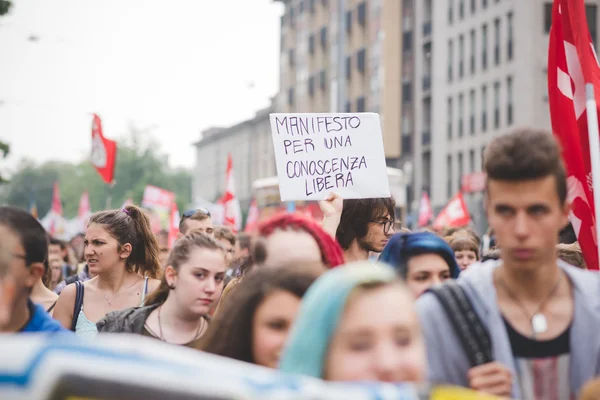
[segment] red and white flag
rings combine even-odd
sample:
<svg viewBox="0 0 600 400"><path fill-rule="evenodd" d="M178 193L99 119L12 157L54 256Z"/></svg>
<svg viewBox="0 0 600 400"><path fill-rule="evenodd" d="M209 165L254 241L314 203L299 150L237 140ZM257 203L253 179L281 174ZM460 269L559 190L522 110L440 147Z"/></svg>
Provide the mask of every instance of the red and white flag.
<svg viewBox="0 0 600 400"><path fill-rule="evenodd" d="M420 201L418 219L418 226L423 227L427 225L433 217L433 211L431 205L430 200L426 191L423 191L422 196Z"/></svg>
<svg viewBox="0 0 600 400"><path fill-rule="evenodd" d="M63 212L61 199L59 187L58 182L55 182L53 188L53 194L51 207L51 211L55 213L57 215L62 216Z"/></svg>
<svg viewBox="0 0 600 400"><path fill-rule="evenodd" d="M91 209L89 199L89 194L87 191L83 192L81 197L80 200L78 212L78 217L81 219L86 219L91 213Z"/></svg>
<svg viewBox="0 0 600 400"><path fill-rule="evenodd" d="M219 202L223 205L224 213L224 225L229 227L236 232L241 229L241 207L239 201L235 195L235 190L233 166L231 154L228 154L228 157L226 173L226 192Z"/></svg>
<svg viewBox="0 0 600 400"><path fill-rule="evenodd" d="M259 212L257 204L256 199L252 199L248 212L246 223L244 231L248 233L252 232L257 228L258 224L259 216Z"/></svg>
<svg viewBox="0 0 600 400"><path fill-rule="evenodd" d="M98 115L93 114L92 133L92 147L90 160L105 183L110 184L113 182L117 147L116 142L105 138L103 134L101 121Z"/></svg>
<svg viewBox="0 0 600 400"><path fill-rule="evenodd" d="M61 199L59 187L58 182L54 182L53 191L51 207L50 211L46 215L41 221L42 224L49 234L53 236L60 237L65 233L66 227L66 222L62 216L63 212Z"/></svg>
<svg viewBox="0 0 600 400"><path fill-rule="evenodd" d="M586 107L585 83L594 83L596 103L600 105L600 70L587 24L584 1L554 0L552 26L550 31L548 61L548 92L553 133L560 142L567 171L568 199L571 203L570 219L582 250L588 268L598 270L598 247L595 232L595 219L589 142Z"/></svg>
<svg viewBox="0 0 600 400"><path fill-rule="evenodd" d="M470 215L463 196L460 191L458 194L454 196L442 211L438 215L433 224L434 229L439 229L453 227L461 227L469 224L470 220Z"/></svg>
<svg viewBox="0 0 600 400"><path fill-rule="evenodd" d="M173 201L169 217L169 223L168 244L170 249L172 248L177 238L178 232L179 234L179 229L180 217L177 205L175 201Z"/></svg>

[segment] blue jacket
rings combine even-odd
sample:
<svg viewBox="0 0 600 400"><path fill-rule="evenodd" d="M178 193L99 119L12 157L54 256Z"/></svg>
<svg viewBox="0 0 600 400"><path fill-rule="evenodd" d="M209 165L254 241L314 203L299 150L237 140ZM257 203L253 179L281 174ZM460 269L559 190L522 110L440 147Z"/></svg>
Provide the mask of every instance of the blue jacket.
<svg viewBox="0 0 600 400"><path fill-rule="evenodd" d="M566 274L572 283L574 300L574 316L570 333L570 384L571 392L578 396L581 389L588 380L600 375L600 288L600 273L583 270L558 261L558 265ZM418 299L417 308L425 339L430 381L457 385L468 387L467 373L469 368L469 362L456 335L450 322L437 298L431 293L425 293ZM515 358L513 356L506 328L497 304L496 291L493 282L493 272L502 262L491 260L481 264L472 265L461 274L457 282L464 289L476 312L490 333L494 360L510 368L514 377L518 377ZM517 379L513 379L512 398L522 398Z"/></svg>
<svg viewBox="0 0 600 400"><path fill-rule="evenodd" d="M52 318L44 309L41 305L32 303L31 300L28 300L29 304L28 303L29 309L33 311L32 317L29 322L24 328L21 332L71 332L60 325L60 323Z"/></svg>

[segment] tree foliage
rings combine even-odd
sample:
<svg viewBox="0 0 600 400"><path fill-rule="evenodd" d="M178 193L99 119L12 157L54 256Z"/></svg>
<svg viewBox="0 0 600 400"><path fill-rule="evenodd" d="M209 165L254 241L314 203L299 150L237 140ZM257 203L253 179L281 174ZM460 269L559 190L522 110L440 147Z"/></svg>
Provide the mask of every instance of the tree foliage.
<svg viewBox="0 0 600 400"><path fill-rule="evenodd" d="M0 0L0 16L7 14L10 10L12 5L11 1L5 0Z"/></svg>
<svg viewBox="0 0 600 400"><path fill-rule="evenodd" d="M109 189L88 160L76 164L57 161L51 161L39 165L27 159L20 164L8 183L3 186L0 195L0 203L26 208L35 200L40 216L44 216L51 207L53 186L54 182L59 182L64 215L70 218L77 214L81 194L87 190L89 194L92 211L106 209ZM158 152L156 144L151 142L144 145L135 137L128 142L119 142L115 170L115 183L111 191L111 208L120 207L126 199L131 198L135 203L140 205L146 185L154 185L175 192L178 209L183 210L191 203L191 173L183 169L173 169L168 166L166 157Z"/></svg>

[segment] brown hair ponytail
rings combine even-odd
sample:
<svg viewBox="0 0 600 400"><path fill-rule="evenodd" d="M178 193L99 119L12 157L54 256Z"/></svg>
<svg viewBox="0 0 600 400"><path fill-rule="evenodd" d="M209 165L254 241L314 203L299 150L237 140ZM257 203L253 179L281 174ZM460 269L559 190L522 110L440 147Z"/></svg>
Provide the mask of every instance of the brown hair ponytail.
<svg viewBox="0 0 600 400"><path fill-rule="evenodd" d="M178 273L182 264L186 263L189 259L190 255L193 250L198 248L203 249L221 251L225 259L225 251L221 245L212 237L200 231L192 231L176 241L167 261L167 266L171 266ZM161 304L165 302L171 289L167 283L166 278L163 274L159 287L147 296L144 304L145 306Z"/></svg>
<svg viewBox="0 0 600 400"><path fill-rule="evenodd" d="M132 247L132 251L126 262L126 269L131 272L138 273L153 278L157 278L160 274L160 264L158 256L158 245L155 237L150 228L150 223L148 218L141 209L133 205L129 205L121 210L113 210L97 212L90 217L88 225L95 223L103 225L108 232L118 241L120 246L130 242Z"/></svg>

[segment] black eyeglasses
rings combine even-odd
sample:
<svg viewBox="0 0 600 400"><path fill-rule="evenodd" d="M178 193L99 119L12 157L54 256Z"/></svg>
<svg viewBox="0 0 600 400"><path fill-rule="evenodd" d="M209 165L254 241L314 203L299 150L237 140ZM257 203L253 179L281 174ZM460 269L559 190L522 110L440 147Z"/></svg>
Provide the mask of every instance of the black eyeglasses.
<svg viewBox="0 0 600 400"><path fill-rule="evenodd" d="M205 208L198 208L196 209L191 209L183 213L181 219L182 221L187 218L191 217L197 213L201 213L211 218L211 214L209 210Z"/></svg>
<svg viewBox="0 0 600 400"><path fill-rule="evenodd" d="M392 219L387 219L383 220L377 220L371 221L369 222L375 223L382 226L383 228L384 234L388 234L392 227L397 221Z"/></svg>

